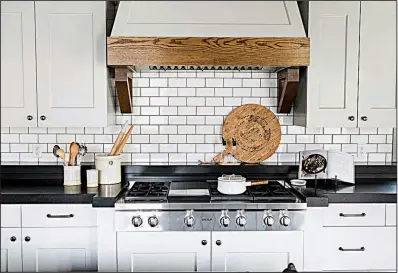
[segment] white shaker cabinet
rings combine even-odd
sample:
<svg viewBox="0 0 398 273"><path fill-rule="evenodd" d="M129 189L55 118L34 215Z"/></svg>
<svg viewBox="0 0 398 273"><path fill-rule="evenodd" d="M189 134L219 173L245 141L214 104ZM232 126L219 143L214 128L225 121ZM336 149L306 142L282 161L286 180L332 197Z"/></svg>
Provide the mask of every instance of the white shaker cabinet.
<svg viewBox="0 0 398 273"><path fill-rule="evenodd" d="M36 84L35 34L35 24L34 1L2 1L1 4L1 123L3 127L9 126L20 127L37 126Z"/></svg>
<svg viewBox="0 0 398 273"><path fill-rule="evenodd" d="M83 1L73 2L55 2L35 1L36 19L37 81L39 126L48 127L56 127L65 125L78 127L91 126L105 126L107 115L107 79L106 56L106 17L105 2L100 1L88 2Z"/></svg>
<svg viewBox="0 0 398 273"><path fill-rule="evenodd" d="M388 128L395 127L396 119L396 1L350 1L346 2L332 1L312 1L300 4L304 20L308 27L308 35L311 40L310 65L305 76L306 82L296 98L294 124L309 127L380 127Z"/></svg>
<svg viewBox="0 0 398 273"><path fill-rule="evenodd" d="M359 127L396 127L396 48L396 1L361 1L361 12L359 64L359 88L358 111L358 123Z"/></svg>
<svg viewBox="0 0 398 273"><path fill-rule="evenodd" d="M22 249L23 271L28 272L56 272L87 271L96 271L97 267L97 235L95 227L78 227L74 228L22 228L23 245Z"/></svg>
<svg viewBox="0 0 398 273"><path fill-rule="evenodd" d="M21 246L22 242L21 241L21 228L1 228L1 272L22 272L22 255L21 250L22 252Z"/></svg>

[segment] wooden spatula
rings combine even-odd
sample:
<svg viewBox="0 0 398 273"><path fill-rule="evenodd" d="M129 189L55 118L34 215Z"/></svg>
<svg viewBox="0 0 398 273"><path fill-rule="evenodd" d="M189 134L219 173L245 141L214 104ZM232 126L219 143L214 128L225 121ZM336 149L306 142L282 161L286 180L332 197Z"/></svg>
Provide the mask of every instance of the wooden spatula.
<svg viewBox="0 0 398 273"><path fill-rule="evenodd" d="M76 142L72 142L70 145L70 152L69 165L73 166L76 165L76 156L78 155L79 151L79 146Z"/></svg>

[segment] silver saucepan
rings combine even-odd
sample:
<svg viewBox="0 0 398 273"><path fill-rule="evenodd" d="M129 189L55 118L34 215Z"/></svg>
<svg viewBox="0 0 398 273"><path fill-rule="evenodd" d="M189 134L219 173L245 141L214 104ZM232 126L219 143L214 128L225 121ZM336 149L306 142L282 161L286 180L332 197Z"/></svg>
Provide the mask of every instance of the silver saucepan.
<svg viewBox="0 0 398 273"><path fill-rule="evenodd" d="M241 194L245 192L247 186L261 185L268 184L268 180L260 181L246 181L246 178L239 175L235 175L234 174L230 175L221 175L223 176L218 178L218 185L217 190L221 193L229 195L236 195Z"/></svg>

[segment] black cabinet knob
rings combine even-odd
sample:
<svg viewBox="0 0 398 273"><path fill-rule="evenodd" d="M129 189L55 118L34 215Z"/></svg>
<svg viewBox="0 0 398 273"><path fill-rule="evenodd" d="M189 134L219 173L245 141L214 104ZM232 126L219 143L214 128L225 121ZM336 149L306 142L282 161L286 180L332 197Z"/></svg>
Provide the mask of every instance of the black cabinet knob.
<svg viewBox="0 0 398 273"><path fill-rule="evenodd" d="M45 116L40 116L40 118L43 122L46 118Z"/></svg>
<svg viewBox="0 0 398 273"><path fill-rule="evenodd" d="M355 117L354 116L350 116L347 118L351 121L354 121L355 119Z"/></svg>
<svg viewBox="0 0 398 273"><path fill-rule="evenodd" d="M217 240L216 243L216 245L220 246L221 245L221 241L219 240Z"/></svg>
<svg viewBox="0 0 398 273"><path fill-rule="evenodd" d="M28 236L26 236L25 239L26 242L28 242L32 239Z"/></svg>
<svg viewBox="0 0 398 273"><path fill-rule="evenodd" d="M16 240L16 237L14 236L13 236L9 239L13 242L17 241Z"/></svg>
<svg viewBox="0 0 398 273"><path fill-rule="evenodd" d="M202 242L202 245L207 245L207 241L206 240L202 240L201 244Z"/></svg>
<svg viewBox="0 0 398 273"><path fill-rule="evenodd" d="M366 121L367 121L367 117L366 116L362 116L361 119L361 120Z"/></svg>
<svg viewBox="0 0 398 273"><path fill-rule="evenodd" d="M27 116L27 120L29 120L29 121L33 119L33 116L29 115Z"/></svg>

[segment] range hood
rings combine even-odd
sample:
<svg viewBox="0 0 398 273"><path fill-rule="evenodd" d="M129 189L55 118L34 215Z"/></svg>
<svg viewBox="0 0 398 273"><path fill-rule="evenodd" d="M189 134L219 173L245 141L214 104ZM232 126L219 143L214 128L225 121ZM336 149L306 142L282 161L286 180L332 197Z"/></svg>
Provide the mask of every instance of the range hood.
<svg viewBox="0 0 398 273"><path fill-rule="evenodd" d="M201 69L205 67L227 67L233 69L240 69L246 67L272 68L282 72L277 74L280 79L281 93L298 85L298 67L309 66L310 42L306 35L297 3L296 1L121 1L119 5L111 35L107 41L108 66L116 67L116 87L124 93L124 97L128 97L131 86L131 80L128 75L128 69L157 68L165 69L174 68L189 68ZM125 110L129 110L132 105L126 105Z"/></svg>

